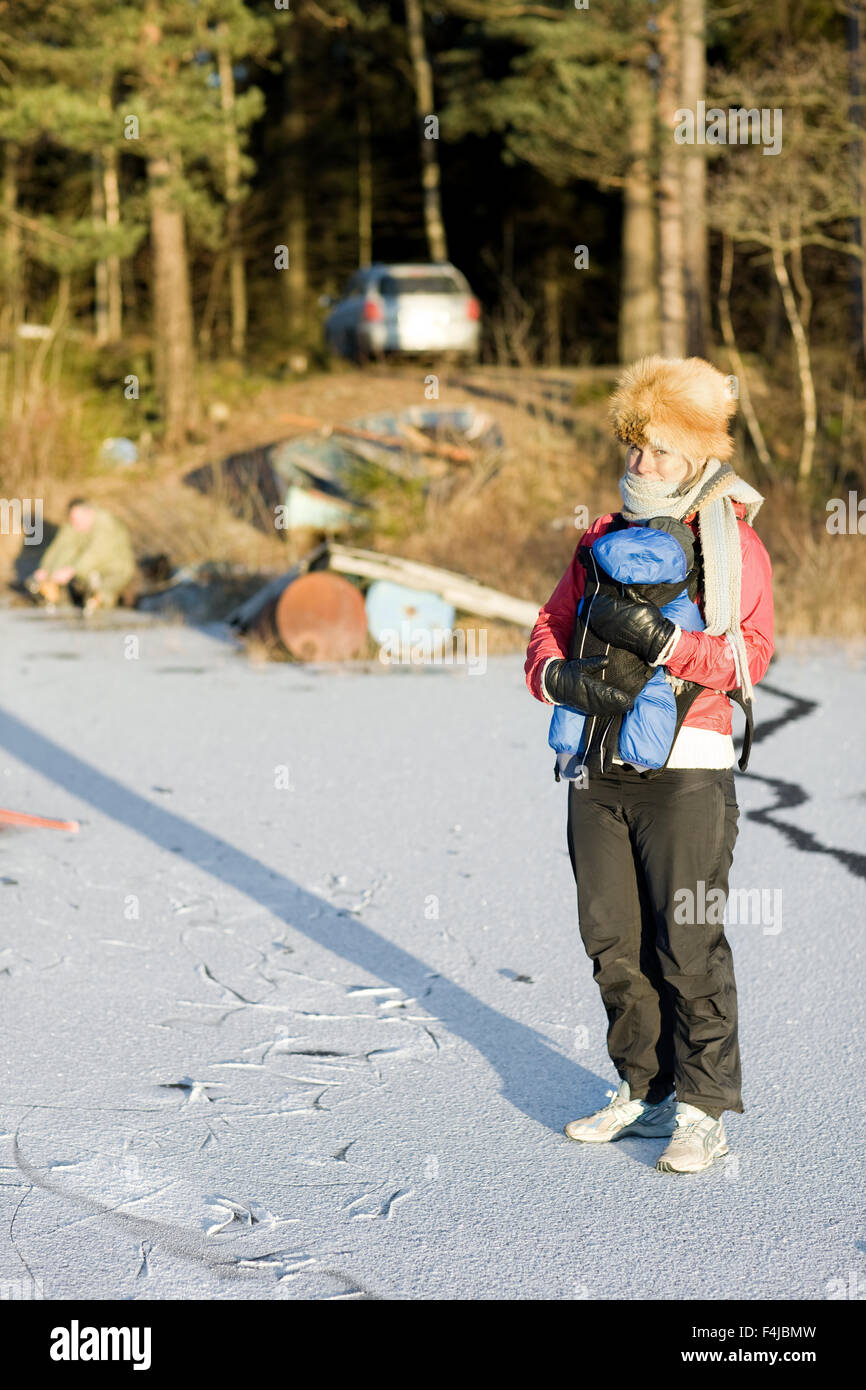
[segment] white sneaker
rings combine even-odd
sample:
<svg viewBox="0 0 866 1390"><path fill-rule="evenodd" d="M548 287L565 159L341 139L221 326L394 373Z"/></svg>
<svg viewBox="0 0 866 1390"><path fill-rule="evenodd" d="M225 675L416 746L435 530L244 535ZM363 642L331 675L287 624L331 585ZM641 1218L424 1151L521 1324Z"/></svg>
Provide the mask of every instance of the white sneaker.
<svg viewBox="0 0 866 1390"><path fill-rule="evenodd" d="M599 1143L610 1142L625 1133L649 1137L665 1137L673 1134L675 1117L675 1095L671 1095L659 1104L652 1105L641 1099L631 1100L629 1082L622 1080L617 1091L609 1090L605 1093L612 1098L609 1104L593 1114L566 1124L564 1131L568 1138L582 1142Z"/></svg>
<svg viewBox="0 0 866 1390"><path fill-rule="evenodd" d="M715 1119L695 1106L680 1102L676 1107L676 1126L672 1140L656 1164L657 1171L668 1173L695 1173L710 1167L715 1159L729 1153L722 1118Z"/></svg>

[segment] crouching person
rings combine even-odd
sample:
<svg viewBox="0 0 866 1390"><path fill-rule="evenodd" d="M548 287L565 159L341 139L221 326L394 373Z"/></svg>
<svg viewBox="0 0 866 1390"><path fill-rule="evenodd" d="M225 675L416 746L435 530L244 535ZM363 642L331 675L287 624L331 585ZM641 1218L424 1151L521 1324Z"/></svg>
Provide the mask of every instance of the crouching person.
<svg viewBox="0 0 866 1390"><path fill-rule="evenodd" d="M608 1105L565 1126L570 1139L599 1144L630 1134L671 1139L656 1167L666 1173L698 1173L728 1151L722 1114L743 1111L736 988L731 951L720 912L683 914L682 902L724 901L737 833L731 694L746 710L750 731L753 686L764 676L774 649L770 558L751 526L763 499L726 462L734 448L726 425L736 406L722 374L700 358L642 360L622 375L610 407L615 435L627 446L620 513L601 517L590 527L533 629L526 661L527 686L536 698L583 712L585 732L568 792L568 845L577 888L579 930L606 1010L608 1051L620 1082ZM698 603L704 630L685 631L625 584L616 592L594 593L585 568L593 541L618 525L641 526L661 516L686 523L695 537ZM640 769L619 756L618 731L634 698L605 679L611 651L629 652L643 661L648 676L661 667L676 694L678 723L665 766Z"/></svg>
<svg viewBox="0 0 866 1390"><path fill-rule="evenodd" d="M46 602L53 604L60 600L66 590L69 597L90 612L98 608L114 608L136 576L136 563L129 533L125 525L105 509L91 505L85 498L75 498L68 506L67 520L45 552L41 564L32 577L32 582Z"/></svg>

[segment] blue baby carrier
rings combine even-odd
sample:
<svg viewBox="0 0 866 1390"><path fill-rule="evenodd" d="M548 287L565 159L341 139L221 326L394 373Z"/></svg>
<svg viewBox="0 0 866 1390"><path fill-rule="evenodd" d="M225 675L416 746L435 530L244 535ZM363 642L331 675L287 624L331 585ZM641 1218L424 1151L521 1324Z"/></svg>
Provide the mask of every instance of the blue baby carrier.
<svg viewBox="0 0 866 1390"><path fill-rule="evenodd" d="M704 623L693 596L697 591L692 536L686 527L675 522L670 530L658 529L659 524L670 524L669 519L655 519L657 525L612 529L597 539L581 557L587 569L587 584L577 615L571 656L610 655L603 679L635 696L632 709L606 721L560 704L554 709L547 739L557 755L555 775L571 780L577 777L594 734L599 733L603 761L614 749L621 760L643 771L664 768L685 712L685 702L678 699L662 667L652 668L633 655L599 643L590 629L592 600L601 591L610 587L659 604L661 613L687 631L703 630ZM702 688L688 682L689 705Z"/></svg>

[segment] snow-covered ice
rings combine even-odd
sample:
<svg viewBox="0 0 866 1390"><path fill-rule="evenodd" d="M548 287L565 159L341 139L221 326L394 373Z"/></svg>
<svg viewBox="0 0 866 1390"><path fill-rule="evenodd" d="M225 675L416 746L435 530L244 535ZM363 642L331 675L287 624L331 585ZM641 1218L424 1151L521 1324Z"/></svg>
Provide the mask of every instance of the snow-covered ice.
<svg viewBox="0 0 866 1390"><path fill-rule="evenodd" d="M67 619L12 608L1 612L0 805L81 822L80 832L0 830L0 1286L31 1280L50 1298L397 1299L815 1298L866 1269L861 1221L864 880L866 876L862 659L828 646L790 652L775 662L760 693L752 772L737 779L742 821L731 886L781 891L781 930L746 921L731 927L740 998L745 1115L727 1115L731 1157L697 1178L662 1177L653 1167L663 1142L632 1137L597 1149L568 1142L562 1125L601 1104L614 1076L605 1049L603 1011L580 940L565 838L565 787L554 785L544 709L527 695L519 656L490 659L486 672L253 665L219 634L143 622L135 614L90 631Z"/></svg>

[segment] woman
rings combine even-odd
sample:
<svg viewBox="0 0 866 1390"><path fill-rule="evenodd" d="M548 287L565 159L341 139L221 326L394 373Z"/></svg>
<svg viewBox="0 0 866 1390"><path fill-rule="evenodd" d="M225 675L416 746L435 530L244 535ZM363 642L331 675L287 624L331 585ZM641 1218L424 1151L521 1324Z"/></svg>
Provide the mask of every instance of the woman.
<svg viewBox="0 0 866 1390"><path fill-rule="evenodd" d="M532 631L525 670L529 690L539 699L591 714L580 778L569 783L568 842L577 888L580 933L608 1016L608 1051L621 1081L609 1104L565 1127L571 1139L602 1144L627 1133L672 1139L656 1165L660 1172L699 1172L728 1152L722 1116L725 1110L743 1111L733 960L718 905L725 897L739 818L734 788L731 691L737 691L750 717L752 688L765 674L774 648L770 557L751 527L763 499L725 463L734 449L727 422L737 408L725 377L704 360L649 357L623 373L610 404L614 433L627 447L621 514L601 517L590 527ZM705 625L703 631L683 632L655 607L632 596L606 594L585 619L596 639L639 656L648 670L663 665L676 692L692 695L665 767L651 776L600 752L613 719L631 705L631 697L607 683L598 657L580 658L576 617L586 582L585 549L615 524L643 525L655 517L675 518L692 528L699 567L697 600Z"/></svg>

